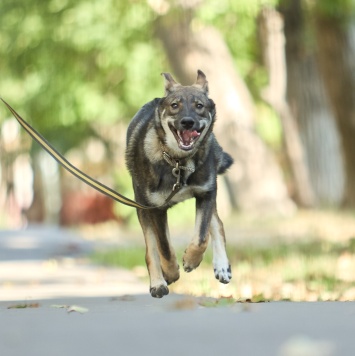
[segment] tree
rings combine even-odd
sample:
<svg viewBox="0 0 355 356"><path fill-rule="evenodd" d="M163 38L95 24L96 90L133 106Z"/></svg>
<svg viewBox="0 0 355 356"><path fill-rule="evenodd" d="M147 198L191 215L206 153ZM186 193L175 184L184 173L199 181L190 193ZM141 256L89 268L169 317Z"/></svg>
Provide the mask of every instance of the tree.
<svg viewBox="0 0 355 356"><path fill-rule="evenodd" d="M0 5L0 63L2 70L0 93L25 117L32 121L37 129L60 150L64 152L75 146L83 139L94 134L90 124L98 122L102 125L110 125L118 120L127 121L139 107L161 92L161 61L157 63L156 58L164 57L159 47L151 43L154 14L144 2L133 2L108 0L78 1L73 0L42 2L37 0L21 1L3 0Z"/></svg>
<svg viewBox="0 0 355 356"><path fill-rule="evenodd" d="M326 85L326 89L335 115L338 128L341 135L342 150L345 163L346 178L345 197L344 202L346 206L355 207L355 139L355 60L355 31L354 33L355 20L353 16L355 9L354 1L343 0L338 2L328 1L316 2L318 3L312 8L317 32L318 55L317 57L320 69Z"/></svg>
<svg viewBox="0 0 355 356"><path fill-rule="evenodd" d="M309 171L304 158L305 154L301 141L296 121L287 102L286 96L287 82L287 68L285 56L285 45L284 26L282 17L275 9L269 8L263 8L258 19L260 41L263 53L264 62L267 69L269 78L268 82L268 86L263 89L262 96L266 102L270 104L279 116L283 127L283 138L291 173L292 171L296 199L299 204L309 207L314 205L314 193L310 181Z"/></svg>
<svg viewBox="0 0 355 356"><path fill-rule="evenodd" d="M246 211L255 210L253 211L288 213L293 209L293 205L289 199L280 169L272 153L255 132L255 114L253 100L244 82L235 67L231 54L219 32L215 28L201 25L195 30L192 25L195 15L195 9L189 5L171 7L169 12L158 18L156 24L156 36L161 39L172 67L182 83L193 83L198 67L205 72L210 83L210 93L217 106L218 117L216 129L217 136L225 149L233 155L235 163L228 176L228 186L232 205Z"/></svg>
<svg viewBox="0 0 355 356"><path fill-rule="evenodd" d="M128 121L139 107L162 92L160 74L162 60L158 62L155 58L165 58L160 47L151 43L152 25L154 14L144 2L135 2L107 0L95 0L91 1L79 0L41 2L37 0L21 1L3 0L0 4L0 62L1 70L0 93L9 103L56 147L64 154L93 136L102 141L108 146L109 137L100 134L108 126L113 137L113 123L120 121ZM1 174L0 189L6 196L9 190L5 186L14 182L6 182L5 176L11 176L16 157L11 158L9 151L1 152L6 158ZM27 140L27 136L21 131L27 145L22 145L19 151L31 151L33 167L39 166L38 146ZM10 116L1 105L0 110L0 130L4 119ZM125 140L121 140L118 148L123 156ZM120 168L124 170L124 160L120 159ZM38 198L43 194L39 192L34 198ZM36 176L35 183L40 180ZM116 138L121 136L118 131Z"/></svg>
<svg viewBox="0 0 355 356"><path fill-rule="evenodd" d="M299 185L299 189L306 189L307 185L313 196L311 205L320 206L337 206L343 201L344 185L344 172L338 131L335 122L334 115L324 88L324 83L316 61L316 44L311 20L303 8L301 0L281 0L280 9L284 19L285 25L284 29L286 42L285 51L287 67L287 99L292 115L296 120L295 132L298 132L302 144L305 168L308 172L308 183Z"/></svg>

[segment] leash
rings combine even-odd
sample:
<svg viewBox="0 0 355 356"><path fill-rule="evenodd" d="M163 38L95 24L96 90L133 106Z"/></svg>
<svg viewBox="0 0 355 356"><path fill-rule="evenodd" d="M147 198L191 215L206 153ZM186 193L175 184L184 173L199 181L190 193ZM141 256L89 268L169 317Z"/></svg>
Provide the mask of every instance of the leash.
<svg viewBox="0 0 355 356"><path fill-rule="evenodd" d="M177 179L177 180L173 187L171 192L162 205L156 206L146 206L124 196L91 177L73 165L64 157L40 134L17 113L5 100L0 97L1 101L3 102L19 123L32 138L59 163L62 167L88 185L105 195L122 204L144 210L160 208L164 207L178 192L182 187L180 183L181 169L186 169L188 167L180 166L178 161L173 160L164 150L163 157L168 163L174 167L172 173Z"/></svg>

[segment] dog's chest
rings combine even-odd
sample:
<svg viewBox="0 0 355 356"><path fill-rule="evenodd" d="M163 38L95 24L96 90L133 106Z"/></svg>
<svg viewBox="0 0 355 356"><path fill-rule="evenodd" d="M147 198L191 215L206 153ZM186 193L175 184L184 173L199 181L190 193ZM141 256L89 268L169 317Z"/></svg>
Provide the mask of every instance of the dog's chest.
<svg viewBox="0 0 355 356"><path fill-rule="evenodd" d="M143 143L143 154L147 159L147 164L145 178L147 184L146 188L145 195L151 205L159 206L164 204L167 198L171 193L174 185L178 179L174 172L173 159L168 160L164 159L162 148L154 128L153 127L148 130ZM197 163L193 158L181 160L180 177L180 181L181 187L178 193L171 199L171 203L175 204L202 194L213 189L214 182L213 177L199 174L198 179L196 179L195 175L198 168ZM147 172L152 172L148 176Z"/></svg>
<svg viewBox="0 0 355 356"><path fill-rule="evenodd" d="M179 191L171 200L172 203L178 203L197 196L211 190L213 183L207 180L204 184L200 185L183 185ZM165 191L159 191L153 192L147 191L147 196L150 201L151 205L160 205L164 204L171 191L163 190Z"/></svg>
<svg viewBox="0 0 355 356"><path fill-rule="evenodd" d="M210 182L206 182L205 184L201 185L191 185L193 186L186 185L182 187L180 191L176 194L172 200L172 202L177 203L195 197L204 193L205 193L210 190L212 185Z"/></svg>

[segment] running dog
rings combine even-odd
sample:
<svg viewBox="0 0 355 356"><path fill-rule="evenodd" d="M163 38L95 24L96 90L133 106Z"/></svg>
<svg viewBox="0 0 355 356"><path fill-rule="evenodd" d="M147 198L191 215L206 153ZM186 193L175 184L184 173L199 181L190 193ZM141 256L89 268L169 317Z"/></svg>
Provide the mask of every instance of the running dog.
<svg viewBox="0 0 355 356"><path fill-rule="evenodd" d="M226 254L224 229L216 209L217 175L225 172L233 162L231 156L223 151L212 132L216 116L215 104L208 96L208 82L203 72L198 70L197 81L191 86L184 86L176 82L169 73L163 73L165 80L165 97L155 99L143 106L133 118L127 130L126 164L132 177L135 199L140 203L154 208L150 209L137 209L138 218L142 228L146 245L146 262L150 278L150 292L153 297L160 298L169 293L168 285L179 279L179 267L173 247L171 246L167 221L167 209L180 202L190 198L196 198L196 218L194 234L183 256L183 267L186 272L194 270L201 262L211 236L213 251L213 264L215 277L222 283L229 283L231 279L231 268Z"/></svg>

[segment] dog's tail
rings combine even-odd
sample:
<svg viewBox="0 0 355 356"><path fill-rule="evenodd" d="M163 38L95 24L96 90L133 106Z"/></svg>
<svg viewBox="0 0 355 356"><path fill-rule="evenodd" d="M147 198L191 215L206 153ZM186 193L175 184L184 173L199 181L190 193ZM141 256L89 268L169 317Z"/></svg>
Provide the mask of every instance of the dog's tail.
<svg viewBox="0 0 355 356"><path fill-rule="evenodd" d="M222 174L226 172L226 171L233 163L234 162L232 157L227 153L226 152L222 152L221 159L220 159L217 172L218 174Z"/></svg>

